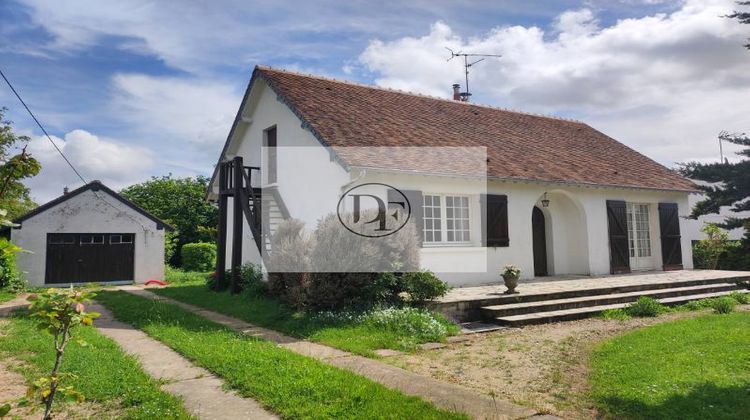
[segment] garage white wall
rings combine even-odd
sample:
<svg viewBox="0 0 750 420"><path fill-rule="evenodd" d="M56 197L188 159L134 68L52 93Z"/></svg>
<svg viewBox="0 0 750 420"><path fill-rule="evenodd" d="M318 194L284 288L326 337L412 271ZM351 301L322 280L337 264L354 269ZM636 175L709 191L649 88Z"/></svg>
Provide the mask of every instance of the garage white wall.
<svg viewBox="0 0 750 420"><path fill-rule="evenodd" d="M156 223L118 200L102 190L96 192L88 190L81 193L23 222L21 228L11 230L11 242L27 251L18 255L18 266L24 273L24 277L31 286L44 286L46 262L47 233L133 233L135 240L135 266L134 271L136 283L143 283L151 279L164 279L164 238L165 230L157 230Z"/></svg>

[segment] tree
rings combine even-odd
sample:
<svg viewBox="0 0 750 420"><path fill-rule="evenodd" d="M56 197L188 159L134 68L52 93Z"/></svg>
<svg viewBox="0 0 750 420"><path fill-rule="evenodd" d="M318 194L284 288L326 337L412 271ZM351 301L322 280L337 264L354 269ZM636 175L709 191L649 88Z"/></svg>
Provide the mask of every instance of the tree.
<svg viewBox="0 0 750 420"><path fill-rule="evenodd" d="M728 18L736 19L742 24L750 24L750 11L735 11L731 14L725 16ZM741 6L750 6L750 1L738 1L737 4ZM744 46L750 50L750 42ZM747 40L750 41L750 38Z"/></svg>
<svg viewBox="0 0 750 420"><path fill-rule="evenodd" d="M705 164L705 163L692 162L681 164L679 170L681 174L689 178L705 181L712 185L701 185L697 187L704 192L707 198L697 203L690 214L692 219L702 215L719 212L722 206L731 206L731 212L740 212L750 210L750 200L746 200L750 195L750 160L744 159L735 163L722 162ZM750 138L745 134L730 134L722 131L719 135L719 139L745 147L736 154L746 157L750 157ZM730 217L719 226L726 229L731 229L741 227L749 228L750 218Z"/></svg>
<svg viewBox="0 0 750 420"><path fill-rule="evenodd" d="M153 177L148 181L127 187L121 191L122 195L156 216L176 227L176 245L168 262L175 266L180 266L180 249L185 243L200 242L214 242L216 235L216 228L218 224L218 210L204 198L209 179L204 176L175 178L170 174L166 176Z"/></svg>
<svg viewBox="0 0 750 420"><path fill-rule="evenodd" d="M0 107L0 209L6 212L7 219L15 219L37 206L31 198L29 189L20 181L34 176L39 173L41 166L26 150L26 143L31 139L27 136L19 136L13 131L12 122L4 118L7 108Z"/></svg>

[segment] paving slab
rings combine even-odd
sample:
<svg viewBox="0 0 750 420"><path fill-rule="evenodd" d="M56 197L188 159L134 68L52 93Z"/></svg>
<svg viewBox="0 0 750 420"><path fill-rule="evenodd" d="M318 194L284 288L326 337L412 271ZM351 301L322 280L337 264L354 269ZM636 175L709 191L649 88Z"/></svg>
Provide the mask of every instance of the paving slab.
<svg viewBox="0 0 750 420"><path fill-rule="evenodd" d="M538 415L537 411L508 402L495 399L460 386L417 374L379 361L356 355L328 346L290 337L280 333L253 325L244 321L168 298L160 297L144 289L132 288L125 291L145 298L164 301L205 317L210 320L240 332L246 331L261 332L263 339L274 342L292 351L366 377L387 387L398 390L406 395L417 396L441 408L464 413L474 418L485 419L522 419Z"/></svg>
<svg viewBox="0 0 750 420"><path fill-rule="evenodd" d="M423 350L434 350L444 348L446 347L446 344L433 342L428 342L430 343L424 343L419 347Z"/></svg>
<svg viewBox="0 0 750 420"><path fill-rule="evenodd" d="M379 350L374 350L374 352L373 353L381 357L392 357L397 356L404 355L404 353L400 351L389 349L377 349Z"/></svg>
<svg viewBox="0 0 750 420"><path fill-rule="evenodd" d="M165 345L131 326L116 320L109 311L99 304L90 304L90 310L103 314L94 324L101 333L115 341L125 352L137 358L145 372L155 378L169 382L161 387L165 390L182 398L186 409L198 418L210 420L219 419L277 419L278 417L267 411L255 400L242 397L233 392L225 390L222 381L208 371L195 365Z"/></svg>
<svg viewBox="0 0 750 420"><path fill-rule="evenodd" d="M27 299L29 295L28 293L24 293L9 301L0 304L0 317L4 316L8 316L12 312L24 308L28 307L30 303Z"/></svg>

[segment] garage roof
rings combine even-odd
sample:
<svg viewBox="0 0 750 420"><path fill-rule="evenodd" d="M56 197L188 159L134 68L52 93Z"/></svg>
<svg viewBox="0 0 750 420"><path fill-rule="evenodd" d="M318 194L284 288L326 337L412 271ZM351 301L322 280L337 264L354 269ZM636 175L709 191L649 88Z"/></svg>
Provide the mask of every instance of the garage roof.
<svg viewBox="0 0 750 420"><path fill-rule="evenodd" d="M156 223L157 230L165 229L168 231L174 231L173 227L145 210L103 184L99 181L95 180L79 188L65 194L47 203L37 207L20 217L13 220L14 223L19 224L80 194L86 191L103 191L137 212ZM9 227L3 227L0 232L8 231Z"/></svg>

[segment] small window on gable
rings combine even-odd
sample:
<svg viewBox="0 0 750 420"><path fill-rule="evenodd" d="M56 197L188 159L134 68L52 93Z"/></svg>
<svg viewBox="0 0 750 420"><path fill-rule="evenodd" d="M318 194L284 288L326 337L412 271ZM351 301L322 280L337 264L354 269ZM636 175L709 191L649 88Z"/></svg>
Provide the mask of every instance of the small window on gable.
<svg viewBox="0 0 750 420"><path fill-rule="evenodd" d="M104 235L100 234L83 234L80 238L80 245L99 245L104 244Z"/></svg>
<svg viewBox="0 0 750 420"><path fill-rule="evenodd" d="M133 243L133 234L114 234L110 235L110 244L129 244Z"/></svg>

